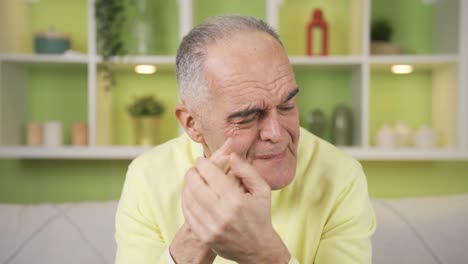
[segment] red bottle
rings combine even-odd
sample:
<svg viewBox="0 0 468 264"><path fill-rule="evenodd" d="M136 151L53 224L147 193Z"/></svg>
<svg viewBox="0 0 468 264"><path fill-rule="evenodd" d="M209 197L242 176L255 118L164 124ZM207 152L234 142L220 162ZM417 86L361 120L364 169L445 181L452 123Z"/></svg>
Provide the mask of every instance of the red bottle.
<svg viewBox="0 0 468 264"><path fill-rule="evenodd" d="M311 20L307 26L306 39L306 53L308 56L312 56L313 48L313 36L312 32L315 27L321 29L322 37L321 35L322 40L322 44L321 51L320 55L328 55L328 25L326 21L325 21L323 17L323 13L321 9L316 9L313 11L313 15Z"/></svg>

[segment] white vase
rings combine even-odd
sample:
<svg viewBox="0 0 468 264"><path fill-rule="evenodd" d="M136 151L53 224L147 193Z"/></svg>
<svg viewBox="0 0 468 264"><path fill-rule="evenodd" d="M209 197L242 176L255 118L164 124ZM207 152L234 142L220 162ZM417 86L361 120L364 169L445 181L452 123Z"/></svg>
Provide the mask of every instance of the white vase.
<svg viewBox="0 0 468 264"><path fill-rule="evenodd" d="M386 124L378 131L376 138L376 142L378 147L385 148L393 148L398 145L397 144L398 139L396 134L395 131Z"/></svg>
<svg viewBox="0 0 468 264"><path fill-rule="evenodd" d="M417 132L414 137L414 143L416 147L421 148L431 148L435 146L437 140L437 136L434 130L429 127L425 125L424 124Z"/></svg>
<svg viewBox="0 0 468 264"><path fill-rule="evenodd" d="M398 120L396 123L394 130L397 136L397 140L398 146L410 146L412 142L412 132L410 128L402 121Z"/></svg>
<svg viewBox="0 0 468 264"><path fill-rule="evenodd" d="M43 131L44 141L43 139L44 146L55 147L61 146L63 141L62 130L62 123L58 121L47 121L49 122L44 122L43 127Z"/></svg>
<svg viewBox="0 0 468 264"><path fill-rule="evenodd" d="M153 16L154 16L153 6L150 0L137 0L136 5L135 16L133 19L133 24L131 29L132 39L131 46L130 44L131 53L135 55L149 55L154 54L155 50L155 37Z"/></svg>

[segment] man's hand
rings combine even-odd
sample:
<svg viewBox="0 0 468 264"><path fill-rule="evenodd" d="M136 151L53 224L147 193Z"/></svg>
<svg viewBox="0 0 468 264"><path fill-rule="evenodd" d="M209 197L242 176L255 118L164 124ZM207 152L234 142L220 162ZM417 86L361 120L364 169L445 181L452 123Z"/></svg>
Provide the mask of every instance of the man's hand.
<svg viewBox="0 0 468 264"><path fill-rule="evenodd" d="M178 231L170 246L170 252L172 257L177 264L181 263L208 264L213 262L216 257L216 253L213 252L209 246L204 243L194 234L189 225L185 222L183 226ZM231 151L231 140L227 140L224 145L211 156L210 161L225 172L229 170L228 166L229 154ZM187 203L184 195L182 198L182 206L184 213L187 211L186 206ZM195 168L193 168L187 172L186 177L187 179L191 172ZM185 195L188 186L186 186L184 192Z"/></svg>
<svg viewBox="0 0 468 264"><path fill-rule="evenodd" d="M186 174L186 186L183 197L184 203L183 209L186 221L195 235L206 245L222 257L241 263L287 263L290 258L289 252L274 229L271 222L271 190L269 186L250 164L233 153L226 155L229 151L227 145L231 144L229 139L219 151L213 155L214 159L199 158L196 162L196 166Z"/></svg>

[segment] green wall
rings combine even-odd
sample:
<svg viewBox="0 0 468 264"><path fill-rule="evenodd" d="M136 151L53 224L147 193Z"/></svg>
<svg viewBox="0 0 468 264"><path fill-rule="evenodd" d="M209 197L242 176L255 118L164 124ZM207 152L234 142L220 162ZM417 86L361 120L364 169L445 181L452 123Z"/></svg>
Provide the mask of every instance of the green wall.
<svg viewBox="0 0 468 264"><path fill-rule="evenodd" d="M0 160L0 203L19 203L65 202L107 200L118 199L122 188L126 169L130 161L120 161L100 160L100 161L88 160Z"/></svg>
<svg viewBox="0 0 468 264"><path fill-rule="evenodd" d="M125 177L126 169L130 161L126 160L113 161L109 160L0 160L0 203L23 203L68 202L106 200L114 200L119 198ZM362 162L368 179L370 196L380 198L394 198L418 196L441 195L454 194L468 192L468 161L460 162L380 162Z"/></svg>
<svg viewBox="0 0 468 264"><path fill-rule="evenodd" d="M384 161L362 162L368 179L370 195L373 197L384 198L397 198L404 197L442 195L464 193L468 193L468 161L453 161L445 162L428 161L424 162L416 161L388 162Z"/></svg>

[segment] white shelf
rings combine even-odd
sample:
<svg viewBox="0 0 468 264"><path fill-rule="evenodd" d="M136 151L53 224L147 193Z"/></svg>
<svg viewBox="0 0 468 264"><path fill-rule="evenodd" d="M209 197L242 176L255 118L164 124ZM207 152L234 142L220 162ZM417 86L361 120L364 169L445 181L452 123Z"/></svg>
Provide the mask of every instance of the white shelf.
<svg viewBox="0 0 468 264"><path fill-rule="evenodd" d="M390 55L386 56L381 55L377 56L369 56L369 62L373 64L392 64L399 63L422 64L433 64L456 63L459 61L459 56L455 55ZM65 55L31 54L0 54L0 61L8 62L29 63L56 63L85 64L89 62L89 56L85 55ZM363 57L359 56L289 56L290 62L294 65L358 65L363 63ZM168 65L175 65L176 61L175 56L124 56L112 58L111 61L117 64L145 64ZM96 56L94 60L98 63L102 62L102 56Z"/></svg>
<svg viewBox="0 0 468 264"><path fill-rule="evenodd" d="M362 57L356 56L291 56L289 57L291 65L358 65L362 63Z"/></svg>
<svg viewBox="0 0 468 264"><path fill-rule="evenodd" d="M112 62L118 64L145 64L166 65L175 65L176 61L176 60L175 56L123 56L121 57L115 57L111 59ZM96 62L101 63L102 61L102 57L98 56L96 60Z"/></svg>
<svg viewBox="0 0 468 264"><path fill-rule="evenodd" d="M84 64L88 63L88 56L83 54L84 55L57 55L35 54L0 54L0 62L30 63L32 64L41 63L65 64Z"/></svg>
<svg viewBox="0 0 468 264"><path fill-rule="evenodd" d="M395 64L399 63L410 64L437 64L456 63L460 60L458 55L386 55L388 56L380 55L374 55L369 57L370 63L375 64Z"/></svg>
<svg viewBox="0 0 468 264"><path fill-rule="evenodd" d="M9 146L3 147L0 147L0 158L38 159L133 159L145 151L150 149L152 147L124 146L113 146L91 147L77 147L73 146L63 147L40 147L18 146Z"/></svg>
<svg viewBox="0 0 468 264"><path fill-rule="evenodd" d="M401 148L390 149L378 148L351 148L343 147L341 149L350 155L359 160L366 161L409 161L407 160L416 161L429 161L464 160L468 160L468 153L459 150L443 149L435 149L437 148L429 149Z"/></svg>
<svg viewBox="0 0 468 264"><path fill-rule="evenodd" d="M124 146L81 147L68 146L66 147L40 147L18 146L7 146L5 147L0 147L0 158L38 159L80 159L85 160L108 159L133 159L148 150L152 147ZM468 153L464 153L456 150L434 149L427 150L409 149L387 149L371 148L367 149L358 147L341 147L341 149L358 160L365 161L402 161L406 160L419 161L467 160L468 160Z"/></svg>

